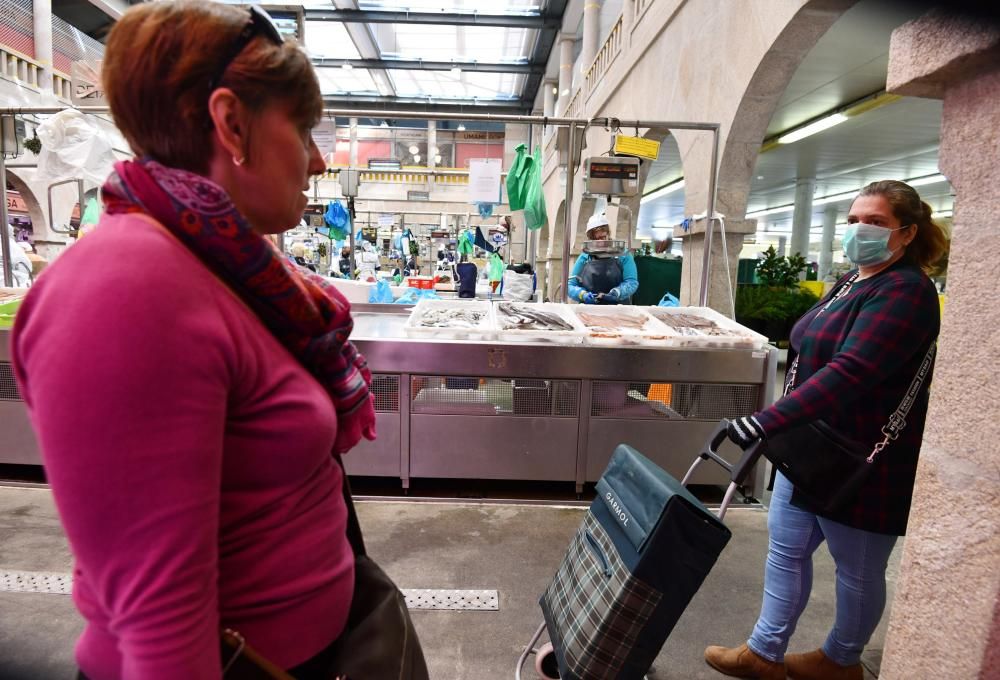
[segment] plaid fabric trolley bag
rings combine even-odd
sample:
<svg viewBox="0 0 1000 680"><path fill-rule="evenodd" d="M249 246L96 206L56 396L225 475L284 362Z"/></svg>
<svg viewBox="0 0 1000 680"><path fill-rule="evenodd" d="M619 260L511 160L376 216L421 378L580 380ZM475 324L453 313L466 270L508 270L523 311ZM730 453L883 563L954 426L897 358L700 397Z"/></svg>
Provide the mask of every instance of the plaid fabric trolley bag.
<svg viewBox="0 0 1000 680"><path fill-rule="evenodd" d="M725 436L727 421L721 422L681 483L629 446L619 444L597 486L597 494L552 581L540 599L544 621L520 657L515 676L519 679L522 665L530 653L544 654L532 647L547 628L553 652L537 666L543 676L571 680L625 680L642 678L651 666L661 647L730 539L731 531L721 522L734 493L760 456L756 447L750 448L734 466L716 453ZM730 471L731 481L718 515L711 514L684 486L701 461L712 459Z"/></svg>

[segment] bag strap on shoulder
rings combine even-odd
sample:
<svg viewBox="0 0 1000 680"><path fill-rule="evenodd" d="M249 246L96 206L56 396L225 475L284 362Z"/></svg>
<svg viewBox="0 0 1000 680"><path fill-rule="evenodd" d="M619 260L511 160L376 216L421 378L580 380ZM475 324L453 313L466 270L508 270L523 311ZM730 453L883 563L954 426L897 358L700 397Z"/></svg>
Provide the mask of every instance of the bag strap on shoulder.
<svg viewBox="0 0 1000 680"><path fill-rule="evenodd" d="M916 401L922 385L928 376L936 353L937 344L935 340L929 347L911 383L900 404L889 418L887 424L882 427L881 431L884 436L883 440L876 444L867 459L867 463L873 463L876 455L880 453L889 443L897 438L907 424L906 418ZM789 377L783 396L787 396L792 391L796 377L799 359L797 355L789 371Z"/></svg>

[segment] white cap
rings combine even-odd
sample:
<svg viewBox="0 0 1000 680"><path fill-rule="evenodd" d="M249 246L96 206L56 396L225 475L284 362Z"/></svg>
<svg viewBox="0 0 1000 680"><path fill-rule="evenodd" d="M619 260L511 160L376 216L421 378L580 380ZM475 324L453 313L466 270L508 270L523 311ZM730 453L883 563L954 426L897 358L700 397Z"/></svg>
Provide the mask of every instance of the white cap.
<svg viewBox="0 0 1000 680"><path fill-rule="evenodd" d="M599 227L605 227L609 226L609 222L605 214L601 213L602 214L595 214L588 220L586 232L589 238L591 231Z"/></svg>

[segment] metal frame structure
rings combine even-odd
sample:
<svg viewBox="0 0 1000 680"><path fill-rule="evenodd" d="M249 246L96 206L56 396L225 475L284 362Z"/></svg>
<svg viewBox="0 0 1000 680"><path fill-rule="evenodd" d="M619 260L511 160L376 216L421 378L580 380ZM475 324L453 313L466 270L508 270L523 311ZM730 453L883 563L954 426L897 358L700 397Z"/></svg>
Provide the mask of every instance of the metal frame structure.
<svg viewBox="0 0 1000 680"><path fill-rule="evenodd" d="M563 14L554 12L540 13L536 12L519 14L509 13L451 12L423 12L380 10L338 9L324 9L306 8L304 18L308 21L328 21L344 23L395 24L405 23L410 24L472 26L510 28L543 29L560 29Z"/></svg>
<svg viewBox="0 0 1000 680"><path fill-rule="evenodd" d="M568 154L563 233L563 258L562 263L563 301L568 301L569 258L573 239L573 179L577 165L576 134L581 130L584 135L589 127L606 127L612 124L622 128L655 128L706 131L712 133L712 145L707 204L707 221L698 304L706 307L708 298L708 283L710 275L710 259L716 200L720 131L719 123L653 120L623 120L606 117L589 119L524 115L498 115L487 113L455 113L334 109L326 109L324 113L328 118L345 117L407 119L445 121L504 123L564 127L568 127ZM28 114L55 114L69 107L53 107L12 108L0 109L0 117ZM4 283L9 287L13 281L9 245L3 245L3 258ZM103 114L108 112L107 107L77 107L81 113ZM6 185L6 160L0 153L0 182ZM0 203L0 219L5 226L8 219L5 201Z"/></svg>

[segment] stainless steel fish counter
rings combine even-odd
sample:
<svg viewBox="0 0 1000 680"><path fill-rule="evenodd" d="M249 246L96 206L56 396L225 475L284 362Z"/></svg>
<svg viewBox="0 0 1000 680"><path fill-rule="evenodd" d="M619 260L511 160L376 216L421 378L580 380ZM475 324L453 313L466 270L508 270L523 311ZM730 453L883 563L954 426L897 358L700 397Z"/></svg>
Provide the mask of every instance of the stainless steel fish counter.
<svg viewBox="0 0 1000 680"><path fill-rule="evenodd" d="M415 337L405 328L411 309L400 305L355 305L353 339L372 369L378 436L375 442L364 442L344 458L350 474L397 478L405 490L413 478L453 478L563 481L574 483L578 490L599 477L617 443L628 443L677 477L681 477L719 418L745 415L772 402L777 361L776 348L701 348L603 345L486 339L440 339L431 334ZM8 331L0 329L0 463L40 465L37 446L13 378L8 351ZM717 466L700 466L693 483L724 484L725 477ZM765 480L757 473L748 484L758 497ZM727 443L721 453L735 459L739 452Z"/></svg>

